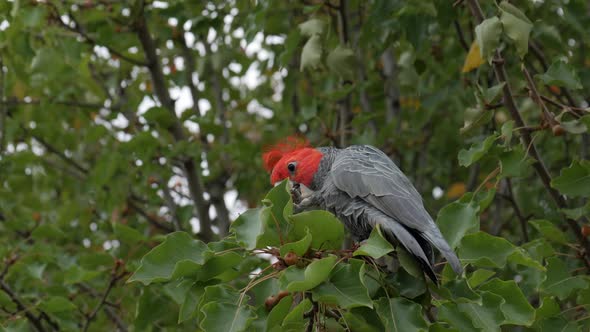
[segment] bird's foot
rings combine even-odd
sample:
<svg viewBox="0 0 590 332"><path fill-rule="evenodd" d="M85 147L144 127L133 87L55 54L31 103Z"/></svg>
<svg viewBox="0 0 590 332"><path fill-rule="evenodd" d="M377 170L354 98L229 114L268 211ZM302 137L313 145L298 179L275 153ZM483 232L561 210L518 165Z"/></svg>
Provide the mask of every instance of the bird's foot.
<svg viewBox="0 0 590 332"><path fill-rule="evenodd" d="M290 193L294 204L297 205L301 203L302 199L301 188L299 184L298 183L294 183L296 184L293 184L290 190Z"/></svg>

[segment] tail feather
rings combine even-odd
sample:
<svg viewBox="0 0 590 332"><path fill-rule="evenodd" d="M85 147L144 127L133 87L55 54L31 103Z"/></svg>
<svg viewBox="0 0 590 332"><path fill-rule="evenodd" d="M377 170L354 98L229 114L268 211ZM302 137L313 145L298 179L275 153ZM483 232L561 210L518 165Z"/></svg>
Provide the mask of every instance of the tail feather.
<svg viewBox="0 0 590 332"><path fill-rule="evenodd" d="M461 275L463 270L463 268L457 256L453 250L452 250L447 242L443 237L438 228L432 228L434 229L428 232L421 233L422 238L423 237L435 247L437 248L446 259L456 274Z"/></svg>
<svg viewBox="0 0 590 332"><path fill-rule="evenodd" d="M404 226L390 219L388 222L383 223L379 223L386 236L397 240L407 251L415 257L428 277L436 284L438 284L438 280L434 271L431 261L418 241Z"/></svg>

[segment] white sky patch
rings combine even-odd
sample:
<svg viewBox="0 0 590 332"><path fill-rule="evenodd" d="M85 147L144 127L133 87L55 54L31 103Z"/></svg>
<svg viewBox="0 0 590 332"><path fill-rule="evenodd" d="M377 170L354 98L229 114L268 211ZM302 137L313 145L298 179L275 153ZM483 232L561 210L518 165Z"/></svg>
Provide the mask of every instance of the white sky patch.
<svg viewBox="0 0 590 332"><path fill-rule="evenodd" d="M435 186L432 191L432 195L435 200L437 200L443 197L444 193L443 189L439 188L441 187Z"/></svg>
<svg viewBox="0 0 590 332"><path fill-rule="evenodd" d="M105 59L110 59L111 57L110 53L106 47L95 45L93 49L94 53L99 57Z"/></svg>
<svg viewBox="0 0 590 332"><path fill-rule="evenodd" d="M184 70L185 66L184 63L184 59L181 57L175 57L173 61L176 68L181 71Z"/></svg>
<svg viewBox="0 0 590 332"><path fill-rule="evenodd" d="M198 104L201 114L201 115L205 115L212 107L210 102L206 99L201 98L200 100L199 98Z"/></svg>
<svg viewBox="0 0 590 332"><path fill-rule="evenodd" d="M193 233L197 234L200 230L199 220L197 218L193 217L194 218L191 218L189 222L192 228Z"/></svg>
<svg viewBox="0 0 590 332"><path fill-rule="evenodd" d="M262 41L264 40L264 36L262 32L258 32L255 36L251 43L246 46L245 52L248 57L251 57L258 53L262 48Z"/></svg>
<svg viewBox="0 0 590 332"><path fill-rule="evenodd" d="M247 111L252 114L256 114L266 119L269 119L273 117L274 113L273 111L263 106L256 100L252 100L247 106Z"/></svg>
<svg viewBox="0 0 590 332"><path fill-rule="evenodd" d="M175 106L176 116L180 117L184 111L192 107L193 103L189 88L185 86L181 88L175 87L169 89L172 99L176 100Z"/></svg>
<svg viewBox="0 0 590 332"><path fill-rule="evenodd" d="M168 8L168 3L164 1L157 1L157 0L153 2L152 5L155 8L161 8L163 9Z"/></svg>
<svg viewBox="0 0 590 332"><path fill-rule="evenodd" d="M3 31L7 29L10 25L10 24L7 20L3 20L0 24L0 31Z"/></svg>
<svg viewBox="0 0 590 332"><path fill-rule="evenodd" d="M236 199L238 198L238 194L237 190L233 190L227 191L224 195L224 201L229 211L230 216L230 220L235 220L240 214L246 212L247 208L243 201Z"/></svg>
<svg viewBox="0 0 590 332"><path fill-rule="evenodd" d="M144 97L141 103L139 104L138 109L138 114L141 115L145 113L146 111L155 106L156 106L156 102L155 104L154 100L147 96L144 96Z"/></svg>
<svg viewBox="0 0 590 332"><path fill-rule="evenodd" d="M129 123L128 119L122 114L120 113L118 113L116 118L111 122L113 126L120 129L124 129L128 127Z"/></svg>
<svg viewBox="0 0 590 332"><path fill-rule="evenodd" d="M261 76L261 72L258 67L260 67L259 66L258 62L253 62L248 69L245 74L242 78L242 82L248 89L252 90L256 89L257 86L264 82L264 78Z"/></svg>
<svg viewBox="0 0 590 332"><path fill-rule="evenodd" d="M185 120L184 123L185 129L186 127L188 131L193 134L197 134L200 133L200 128L199 124L193 121L189 120Z"/></svg>

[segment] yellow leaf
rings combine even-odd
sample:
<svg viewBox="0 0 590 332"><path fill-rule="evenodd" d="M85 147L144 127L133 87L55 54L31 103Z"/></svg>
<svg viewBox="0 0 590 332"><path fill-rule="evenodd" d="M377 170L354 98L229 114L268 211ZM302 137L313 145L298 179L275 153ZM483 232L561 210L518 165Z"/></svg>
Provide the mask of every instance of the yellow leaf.
<svg viewBox="0 0 590 332"><path fill-rule="evenodd" d="M461 197L466 191L466 187L464 183L460 182L456 182L456 183L451 184L447 192L447 197L452 199L455 198Z"/></svg>
<svg viewBox="0 0 590 332"><path fill-rule="evenodd" d="M467 55L465 59L464 65L462 69L462 73L466 73L472 70L477 68L486 62L484 60L481 56L481 54L479 46L475 40L471 45L471 46Z"/></svg>

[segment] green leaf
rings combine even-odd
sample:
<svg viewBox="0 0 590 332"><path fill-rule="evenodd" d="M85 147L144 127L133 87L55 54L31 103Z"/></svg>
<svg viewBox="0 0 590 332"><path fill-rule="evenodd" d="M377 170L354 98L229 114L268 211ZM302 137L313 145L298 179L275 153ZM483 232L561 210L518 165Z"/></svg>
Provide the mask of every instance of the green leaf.
<svg viewBox="0 0 590 332"><path fill-rule="evenodd" d="M509 146L512 139L515 121L511 120L504 123L501 128L501 137L503 138L505 146Z"/></svg>
<svg viewBox="0 0 590 332"><path fill-rule="evenodd" d="M534 268L541 271L546 271L545 267L538 261L532 258L527 251L519 247L515 247L514 252L510 254L507 258L508 262L515 264Z"/></svg>
<svg viewBox="0 0 590 332"><path fill-rule="evenodd" d="M500 19L506 34L516 45L517 51L522 60L528 51L528 42L530 33L533 27L532 22L517 8L511 4L505 1L500 4L500 6L502 13Z"/></svg>
<svg viewBox="0 0 590 332"><path fill-rule="evenodd" d="M280 255L284 257L288 252L293 252L299 256L303 256L308 250L312 242L312 237L309 230L301 240L284 244L280 249Z"/></svg>
<svg viewBox="0 0 590 332"><path fill-rule="evenodd" d="M403 298L391 298L383 297L374 302L376 310L384 326L386 331L393 332L416 331L423 329L427 329L427 324L423 317L421 306L416 303Z"/></svg>
<svg viewBox="0 0 590 332"><path fill-rule="evenodd" d="M504 301L500 296L487 292L481 292L482 300L482 304L470 302L457 304L457 308L471 318L473 325L478 328L482 329L482 331L500 331L500 326L504 320L504 316L500 310L500 308Z"/></svg>
<svg viewBox="0 0 590 332"><path fill-rule="evenodd" d="M535 310L529 303L522 291L513 280L508 281L504 281L497 279L493 279L493 280L481 286L480 290L489 292L498 295L504 299L504 303L501 304L500 308L505 317L504 324L508 324L529 326L535 321Z"/></svg>
<svg viewBox="0 0 590 332"><path fill-rule="evenodd" d="M580 82L575 70L563 61L559 60L553 63L552 63L547 72L538 76L545 84L549 85L553 85L570 89L574 90L583 88Z"/></svg>
<svg viewBox="0 0 590 332"><path fill-rule="evenodd" d="M201 310L205 316L200 325L203 330L206 331L216 332L221 331L233 332L246 331L251 321L254 319L252 311L246 306L239 306L235 304L212 302L210 302L203 305Z"/></svg>
<svg viewBox="0 0 590 332"><path fill-rule="evenodd" d="M146 285L154 282L158 282L170 280L174 275L179 276L187 274L195 271L195 267L202 266L205 262L205 257L210 251L206 244L201 241L192 239L190 235L184 232L175 232L167 236L165 241L146 254L141 260L140 266L130 278L127 282L139 281Z"/></svg>
<svg viewBox="0 0 590 332"><path fill-rule="evenodd" d="M577 208L567 209L561 209L562 212L569 218L576 220L582 217L583 216L590 216L590 201L583 206Z"/></svg>
<svg viewBox="0 0 590 332"><path fill-rule="evenodd" d="M475 28L476 40L480 48L481 56L489 62L491 61L493 54L500 44L500 38L502 31L502 25L498 17L494 16L485 20L481 23Z"/></svg>
<svg viewBox="0 0 590 332"><path fill-rule="evenodd" d="M364 272L364 262L356 259L350 259L348 264L340 263L332 270L329 280L322 283L312 290L313 301L329 304L334 304L342 308L349 309L355 307L364 306L372 308L372 302L363 280Z"/></svg>
<svg viewBox="0 0 590 332"><path fill-rule="evenodd" d="M541 304L536 311L536 319L539 320L546 318L552 317L558 315L561 311L560 304L552 297L546 296L542 298Z"/></svg>
<svg viewBox="0 0 590 332"><path fill-rule="evenodd" d="M496 267L501 268L505 266L509 255L513 253L515 249L514 245L502 238L493 236L484 232L478 232L464 237L458 252L462 262L474 265L480 267Z"/></svg>
<svg viewBox="0 0 590 332"><path fill-rule="evenodd" d="M473 290L465 279L459 279L457 280L452 280L444 284L444 287L440 288L439 290L444 297L448 299L453 299L456 303L463 302L472 302L480 304L482 303L481 296L477 293L473 291Z"/></svg>
<svg viewBox="0 0 590 332"><path fill-rule="evenodd" d="M304 318L304 314L310 310L313 305L311 301L307 298L306 298L292 309L289 313L285 318L283 322L282 329L284 331L303 331L309 320Z"/></svg>
<svg viewBox="0 0 590 332"><path fill-rule="evenodd" d="M178 323L181 323L193 317L197 314L197 308L200 301L205 291L205 287L201 284L193 284L187 291L183 302L181 305L179 312Z"/></svg>
<svg viewBox="0 0 590 332"><path fill-rule="evenodd" d="M368 332L382 332L383 328L379 326L375 326L375 322L369 319L372 317L368 317L360 313L357 313L352 311L344 311L342 316L345 323L350 329L351 331Z"/></svg>
<svg viewBox="0 0 590 332"><path fill-rule="evenodd" d="M557 227L551 222L547 220L532 220L527 223L532 225L538 231L543 235L543 237L551 241L561 244L565 244L569 243L566 234Z"/></svg>
<svg viewBox="0 0 590 332"><path fill-rule="evenodd" d="M58 313L76 310L77 306L65 297L59 296L54 296L44 301L40 304L40 308L44 311L50 313Z"/></svg>
<svg viewBox="0 0 590 332"><path fill-rule="evenodd" d="M158 125L164 128L168 128L173 125L176 120L174 115L172 114L166 109L162 107L157 106L151 108L144 113L143 116L150 124Z"/></svg>
<svg viewBox="0 0 590 332"><path fill-rule="evenodd" d="M468 282L470 286L470 287L474 288L478 286L492 276L495 275L495 272L490 270L482 269L478 269L469 277Z"/></svg>
<svg viewBox="0 0 590 332"><path fill-rule="evenodd" d="M313 210L300 213L290 217L292 228L288 236L290 240L304 238L308 231L312 238L311 247L317 249L328 250L332 249L336 250L340 249L344 238L344 226L336 217L327 211L319 210Z"/></svg>
<svg viewBox="0 0 590 332"><path fill-rule="evenodd" d="M501 95L503 87L507 83L503 82L486 89L483 92L483 97L485 101L488 105L491 105L497 98L497 97Z"/></svg>
<svg viewBox="0 0 590 332"><path fill-rule="evenodd" d="M354 54L353 50L345 46L339 45L329 53L326 59L327 64L329 69L341 77L346 79L350 79L354 77L356 66L355 54Z"/></svg>
<svg viewBox="0 0 590 332"><path fill-rule="evenodd" d="M424 278L424 273L421 267L416 258L409 253L403 246L399 245L396 248L396 250L398 259L401 266L404 270L413 276L420 279Z"/></svg>
<svg viewBox="0 0 590 332"><path fill-rule="evenodd" d="M301 61L300 70L303 71L306 69L315 69L319 67L321 63L322 49L321 39L319 35L313 35L306 43L303 48L301 55Z"/></svg>
<svg viewBox="0 0 590 332"><path fill-rule="evenodd" d="M265 225L265 220L267 220L270 214L270 209L266 207L258 208L250 209L241 214L232 224L231 227L236 236L236 239L238 243L247 249L251 250L257 247L258 241L264 231Z"/></svg>
<svg viewBox="0 0 590 332"><path fill-rule="evenodd" d="M528 168L532 163L532 159L528 157L528 156L521 146L519 146L509 151L502 152L499 157L501 170L499 174L503 177L520 177L528 173Z"/></svg>
<svg viewBox="0 0 590 332"><path fill-rule="evenodd" d="M130 245L134 244L141 241L145 241L145 237L139 232L135 229L123 224L117 222L113 222L112 224L115 235L121 242Z"/></svg>
<svg viewBox="0 0 590 332"><path fill-rule="evenodd" d="M314 261L305 268L305 270L299 268L295 266L292 266L285 270L281 278L281 282L286 285L285 289L292 292L305 291L313 288L328 279L329 275L337 260L337 256L331 256Z"/></svg>
<svg viewBox="0 0 590 332"><path fill-rule="evenodd" d="M484 140L473 144L468 150L463 149L458 153L459 164L462 166L467 167L482 158L492 146L494 141L498 138L496 135L491 135Z"/></svg>
<svg viewBox="0 0 590 332"><path fill-rule="evenodd" d="M376 259L380 258L395 250L393 247L383 236L380 229L379 225L376 226L378 227L374 227L369 237L353 254L353 256L363 255L365 256L369 256Z"/></svg>
<svg viewBox="0 0 590 332"><path fill-rule="evenodd" d="M573 290L585 288L589 285L581 276L572 276L565 262L558 258L554 257L547 258L547 276L545 281L541 285L541 289L544 293L557 296L558 298L562 300L568 297Z"/></svg>
<svg viewBox="0 0 590 332"><path fill-rule="evenodd" d="M469 315L464 312L458 308L457 304L452 302L446 302L438 307L439 313L437 318L439 321L443 321L447 322L452 326L456 328L460 331L477 331Z"/></svg>
<svg viewBox="0 0 590 332"><path fill-rule="evenodd" d="M456 248L466 234L479 230L479 220L477 214L479 209L478 205L471 203L464 203L457 201L446 206L438 212L437 223L444 237L447 241L452 249Z"/></svg>
<svg viewBox="0 0 590 332"><path fill-rule="evenodd" d="M293 296L289 295L281 299L278 304L276 304L270 312L266 321L266 328L268 332L275 327L279 327L282 325L283 321L290 311L293 300Z"/></svg>
<svg viewBox="0 0 590 332"><path fill-rule="evenodd" d="M586 197L590 196L590 161L583 160L581 161L575 161L567 168L562 169L560 175L551 181L551 186L567 196L577 197L581 196Z"/></svg>
<svg viewBox="0 0 590 332"><path fill-rule="evenodd" d="M302 23L298 26L300 31L302 35L309 37L313 37L315 35L320 35L324 33L326 26L326 22L320 19L311 19Z"/></svg>

